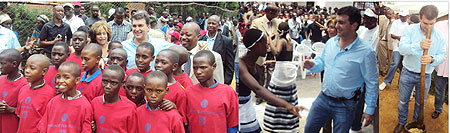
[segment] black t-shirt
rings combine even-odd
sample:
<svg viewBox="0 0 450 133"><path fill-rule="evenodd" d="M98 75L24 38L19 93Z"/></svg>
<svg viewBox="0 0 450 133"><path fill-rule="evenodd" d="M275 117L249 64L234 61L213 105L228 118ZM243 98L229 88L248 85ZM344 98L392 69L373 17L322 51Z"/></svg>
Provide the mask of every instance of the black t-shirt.
<svg viewBox="0 0 450 133"><path fill-rule="evenodd" d="M39 37L40 41L53 41L57 36L59 33L62 37L62 41L69 42L72 37L72 32L70 28L70 25L64 22L63 21L59 27L55 25L54 21L53 20L51 21L46 23L43 27L40 33ZM50 54L53 47L53 45L51 45L43 47L45 52Z"/></svg>
<svg viewBox="0 0 450 133"><path fill-rule="evenodd" d="M320 27L318 26L314 23L311 24L310 23L308 27L307 25L306 31L309 33L311 33L310 39L312 40L310 41L316 42L320 42L321 40L321 36L322 38Z"/></svg>

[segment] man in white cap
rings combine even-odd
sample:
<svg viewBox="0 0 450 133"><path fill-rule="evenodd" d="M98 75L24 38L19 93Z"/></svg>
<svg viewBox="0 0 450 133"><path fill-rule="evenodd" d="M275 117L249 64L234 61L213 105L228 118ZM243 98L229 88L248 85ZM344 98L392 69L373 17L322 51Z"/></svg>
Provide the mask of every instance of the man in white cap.
<svg viewBox="0 0 450 133"><path fill-rule="evenodd" d="M364 40L370 45L371 45L373 49L377 52L377 47L379 38L378 36L379 32L379 28L377 24L378 19L377 18L378 16L374 13L372 9L368 8L367 8L364 13L363 19L364 25L365 26L360 26L359 30L357 32L359 37ZM362 119L363 112L365 101L364 102L366 89L365 86L360 96L360 98L356 107L355 116L353 120L351 128L351 132L357 133L361 132L362 128L362 123L361 119ZM374 113L374 116L378 118L377 113ZM374 109L377 110L379 109ZM378 123L373 123L376 124Z"/></svg>
<svg viewBox="0 0 450 133"><path fill-rule="evenodd" d="M72 34L80 27L85 25L84 21L80 18L75 16L74 13L74 8L72 4L70 3L66 3L63 5L64 11L64 15L65 15L62 21L68 24L69 24L70 28L72 32Z"/></svg>
<svg viewBox="0 0 450 133"><path fill-rule="evenodd" d="M392 42L393 52L393 57L392 62L389 67L387 74L382 83L381 85L380 83L379 89L382 90L387 86L385 85L390 85L394 77L394 75L400 63L402 58L400 54L398 49L401 36L403 35L403 31L408 24L409 12L407 9L400 9L399 14L400 19L395 20L393 23L389 32L389 34L393 40Z"/></svg>

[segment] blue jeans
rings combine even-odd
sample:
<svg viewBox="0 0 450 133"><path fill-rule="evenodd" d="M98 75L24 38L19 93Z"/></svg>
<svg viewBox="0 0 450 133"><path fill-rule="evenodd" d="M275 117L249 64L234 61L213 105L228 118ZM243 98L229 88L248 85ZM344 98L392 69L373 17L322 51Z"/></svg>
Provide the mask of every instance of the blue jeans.
<svg viewBox="0 0 450 133"><path fill-rule="evenodd" d="M394 77L396 71L400 63L402 57L401 56L398 51L393 51L393 58L392 62L389 67L386 77L385 77L383 82L390 85L391 84Z"/></svg>
<svg viewBox="0 0 450 133"><path fill-rule="evenodd" d="M239 83L239 62L235 62L235 76L236 80L235 78L236 84Z"/></svg>
<svg viewBox="0 0 450 133"><path fill-rule="evenodd" d="M313 103L308 115L305 127L305 133L318 133L323 125L331 118L333 119L333 132L339 133L348 132L352 124L352 121L354 117L354 113L356 109L357 101L353 100L337 101L332 100L321 92L318 96Z"/></svg>
<svg viewBox="0 0 450 133"><path fill-rule="evenodd" d="M439 112L439 113L443 111L443 105L445 98L445 88L447 87L446 85L448 81L448 77L446 77L438 76L435 72L434 76L435 90L435 101L434 105L435 107L435 111Z"/></svg>
<svg viewBox="0 0 450 133"><path fill-rule="evenodd" d="M417 120L419 109L420 95L420 74L411 72L405 68L403 68L399 80L399 95L398 112L398 116L399 124L403 125L407 123L406 122L408 117L408 105L413 87L415 87L416 94L415 97L415 104L414 109L413 120ZM430 88L431 82L431 78L430 74L426 74L425 77L425 89L424 102L426 99L426 97Z"/></svg>

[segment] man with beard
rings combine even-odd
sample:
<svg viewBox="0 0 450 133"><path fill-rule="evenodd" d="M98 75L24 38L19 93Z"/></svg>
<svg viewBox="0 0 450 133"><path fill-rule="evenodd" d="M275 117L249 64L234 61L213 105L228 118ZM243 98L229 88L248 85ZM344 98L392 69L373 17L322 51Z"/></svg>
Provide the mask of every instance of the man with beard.
<svg viewBox="0 0 450 133"><path fill-rule="evenodd" d="M43 47L44 49L44 54L48 56L47 57L51 58L51 51L53 47L54 44L59 41L65 41L66 43L70 42L71 37L72 39L72 32L69 24L63 22L62 19L64 14L64 10L63 6L59 5L57 5L53 7L53 16L54 16L52 21L46 23L43 27L41 32L39 36L40 41L39 45Z"/></svg>

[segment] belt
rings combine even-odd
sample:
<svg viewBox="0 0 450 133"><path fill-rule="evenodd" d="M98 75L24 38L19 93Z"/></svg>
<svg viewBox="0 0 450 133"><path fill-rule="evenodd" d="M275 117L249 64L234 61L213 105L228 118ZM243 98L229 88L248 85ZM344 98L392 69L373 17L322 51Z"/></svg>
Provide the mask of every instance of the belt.
<svg viewBox="0 0 450 133"><path fill-rule="evenodd" d="M348 99L344 97L340 97L334 98L336 97L329 96L322 92L320 92L329 98L334 101L344 101L351 100L358 101L360 98L361 91L359 87L355 92L355 94L352 98Z"/></svg>
<svg viewBox="0 0 450 133"><path fill-rule="evenodd" d="M411 73L420 75L420 73L414 72L409 70L405 68L404 67L405 70ZM426 75L427 75L427 74L426 73Z"/></svg>

